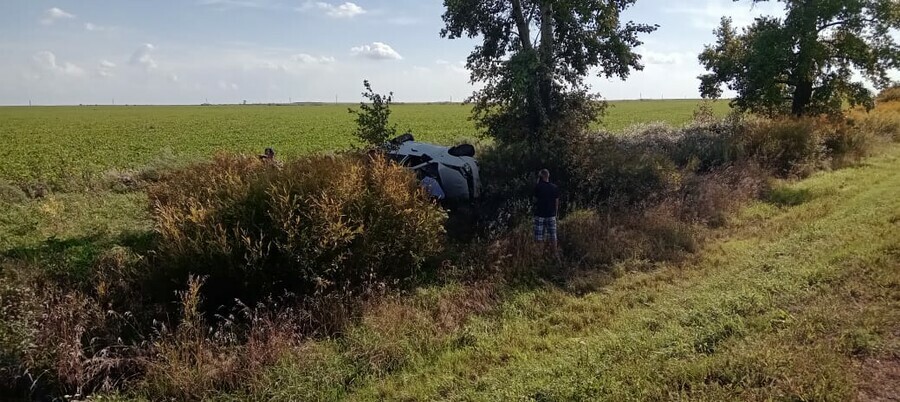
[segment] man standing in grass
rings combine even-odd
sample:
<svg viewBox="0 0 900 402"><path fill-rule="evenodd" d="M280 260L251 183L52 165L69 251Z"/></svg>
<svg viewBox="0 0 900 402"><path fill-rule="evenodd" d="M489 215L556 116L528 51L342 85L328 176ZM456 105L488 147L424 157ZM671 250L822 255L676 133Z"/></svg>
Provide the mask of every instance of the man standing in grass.
<svg viewBox="0 0 900 402"><path fill-rule="evenodd" d="M535 195L536 199L534 225L534 232L536 241L540 242L549 241L551 250L556 254L557 248L557 219L559 204L559 191L558 187L550 182L550 172L546 169L542 169L539 173L538 181L535 187Z"/></svg>

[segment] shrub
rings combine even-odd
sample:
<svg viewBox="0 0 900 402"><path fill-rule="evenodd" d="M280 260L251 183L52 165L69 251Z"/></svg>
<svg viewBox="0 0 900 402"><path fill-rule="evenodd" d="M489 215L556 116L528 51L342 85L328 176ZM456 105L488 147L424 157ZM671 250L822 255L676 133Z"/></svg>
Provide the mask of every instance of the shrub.
<svg viewBox="0 0 900 402"><path fill-rule="evenodd" d="M877 101L880 103L885 103L897 101L900 101L900 86L892 86L881 91L877 97Z"/></svg>
<svg viewBox="0 0 900 402"><path fill-rule="evenodd" d="M146 373L137 385L137 391L153 399L180 400L204 400L220 393L242 389L266 367L271 365L287 354L296 343L295 322L289 309L276 314L266 312L264 305L254 309L243 307L239 312L249 324L250 328L233 328L229 320L217 326L208 326L200 310L202 279L191 277L187 289L179 294L181 307L180 322L172 331L162 327L150 348L149 357L146 361Z"/></svg>
<svg viewBox="0 0 900 402"><path fill-rule="evenodd" d="M445 213L427 199L409 171L381 159L347 155L335 156L310 156L288 163L282 168L266 166L248 157L219 155L214 160L174 173L170 179L150 188L149 193L159 239L158 253L162 279L184 283L190 274L207 276L207 300L212 307L229 303L235 298L251 302L283 291L302 296L323 295L337 291L353 294L363 293L412 278L426 260L441 249Z"/></svg>
<svg viewBox="0 0 900 402"><path fill-rule="evenodd" d="M870 155L874 146L875 134L867 128L855 127L851 126L848 122L842 120L840 121L832 121L819 124L819 128L826 154L831 160L832 166L836 168L845 166L852 163L856 163L863 158Z"/></svg>
<svg viewBox="0 0 900 402"><path fill-rule="evenodd" d="M676 258L685 253L694 252L697 248L696 229L689 223L680 220L671 205L663 204L640 212L634 216L612 215L604 216L589 210L581 210L569 215L560 222L560 242L566 258L573 266L591 269L610 266L614 263L627 260L642 261L660 261Z"/></svg>
<svg viewBox="0 0 900 402"><path fill-rule="evenodd" d="M607 133L583 136L580 141L571 143L566 159L571 178L570 188L566 189L571 193L574 202L583 207L605 207L614 208L637 207L641 204L649 204L660 198L675 183L679 180L679 173L674 163L664 150L667 146L665 137L630 135L622 137Z"/></svg>
<svg viewBox="0 0 900 402"><path fill-rule="evenodd" d="M776 174L781 176L796 175L803 176L809 174L819 166L822 159L826 154L823 141L820 135L816 121L809 119L795 119L784 118L769 120L755 120L743 134L741 146L745 155Z"/></svg>
<svg viewBox="0 0 900 402"><path fill-rule="evenodd" d="M742 156L740 145L740 138L747 123L745 119L735 114L725 119L702 123L696 122L681 129L676 138L669 154L678 166L702 173L709 172L719 168L728 166L738 161Z"/></svg>
<svg viewBox="0 0 900 402"><path fill-rule="evenodd" d="M731 165L718 168L713 171L702 174L693 173L685 175L677 192L673 194L664 202L675 206L680 220L691 223L696 223L712 227L717 227L725 224L728 214L733 211L748 199L760 196L767 188L767 173L751 161L742 161Z"/></svg>
<svg viewBox="0 0 900 402"><path fill-rule="evenodd" d="M0 393L27 394L34 398L41 398L46 393L84 394L100 389L108 389L121 383L138 369L129 349L107 331L117 319L111 312L104 312L93 299L77 291L65 291L45 284L24 282L3 276L0 280L0 358Z"/></svg>
<svg viewBox="0 0 900 402"><path fill-rule="evenodd" d="M694 124L681 129L674 129L666 125L656 123L637 126L622 134L601 133L587 134L574 130L539 144L527 143L503 143L487 149L481 156L482 169L485 180L485 215L491 223L492 234L507 231L523 223L523 218L528 216L532 203L532 190L537 170L544 167L551 169L551 180L559 185L563 191L561 202L564 211L571 207L623 212L640 210L657 204L682 190L686 177L713 173L737 164L745 158L743 142L750 122L736 115L720 121ZM770 146L776 148L783 146L780 141ZM709 198L709 187L702 196ZM711 213L703 212L705 220Z"/></svg>
<svg viewBox="0 0 900 402"><path fill-rule="evenodd" d="M884 139L890 141L900 141L900 107L897 112L881 112L877 111L866 115L862 118L858 120L858 131L869 133L877 139Z"/></svg>

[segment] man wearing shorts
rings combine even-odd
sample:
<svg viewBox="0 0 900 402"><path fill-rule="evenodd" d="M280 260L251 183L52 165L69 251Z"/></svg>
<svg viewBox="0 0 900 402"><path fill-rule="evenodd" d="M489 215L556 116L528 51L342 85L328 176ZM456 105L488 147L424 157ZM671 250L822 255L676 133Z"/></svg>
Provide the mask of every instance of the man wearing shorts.
<svg viewBox="0 0 900 402"><path fill-rule="evenodd" d="M542 169L539 173L539 178L535 188L536 203L535 208L534 228L535 240L538 242L548 242L553 252L557 250L557 218L559 203L559 191L558 187L550 182L550 172L546 169Z"/></svg>

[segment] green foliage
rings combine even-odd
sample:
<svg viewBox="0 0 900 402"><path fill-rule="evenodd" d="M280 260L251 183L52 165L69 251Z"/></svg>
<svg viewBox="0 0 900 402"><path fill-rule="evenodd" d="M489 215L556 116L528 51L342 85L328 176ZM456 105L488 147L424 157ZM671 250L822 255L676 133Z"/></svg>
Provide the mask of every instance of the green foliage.
<svg viewBox="0 0 900 402"><path fill-rule="evenodd" d="M158 180L162 171L191 162L208 159L217 151L260 153L264 147L274 147L280 160L318 152L329 152L346 148L355 142L353 121L347 117L347 105L323 105L238 107L234 106L195 107L191 106L164 107L152 106L128 107L0 107L0 168L0 177L32 194L45 193L49 190L92 191L111 189L125 191L140 188L142 183ZM475 128L469 117L472 107L455 104L391 104L391 119L415 133L417 139L442 144L456 144L459 139L476 137ZM632 124L648 121L664 121L677 125L689 121L697 100L612 101L603 126L610 131L619 131ZM727 102L718 102L716 112L720 115L727 112ZM100 184L84 183L85 177Z"/></svg>
<svg viewBox="0 0 900 402"><path fill-rule="evenodd" d="M894 0L825 0L809 2L782 0L787 10L786 18L759 17L739 34L728 17L723 18L721 25L716 31L717 43L706 46L699 59L709 73L700 76L702 96L709 98L721 97L723 84L738 94L733 103L738 109L774 115L790 113L797 116L840 112L846 102L853 106L860 105L870 109L874 106L873 96L862 82L853 80L855 71L861 72L865 80L882 89L892 84L887 72L900 66L900 49L889 32L900 27L900 8Z"/></svg>
<svg viewBox="0 0 900 402"><path fill-rule="evenodd" d="M389 126L389 121L393 94L392 92L387 95L378 94L374 92L368 80L363 82L365 90L362 95L371 102L371 105L364 102L359 103L359 110L349 109L350 113L356 115L356 122L357 126L354 134L358 140L367 145L372 146L381 146L396 136L396 125Z"/></svg>
<svg viewBox="0 0 900 402"><path fill-rule="evenodd" d="M826 155L821 136L814 120L802 120L784 119L774 121L758 121L747 131L743 140L744 151L763 166L772 170L777 174L783 176L794 174L803 175L809 174L817 168L820 161Z"/></svg>
<svg viewBox="0 0 900 402"><path fill-rule="evenodd" d="M451 39L480 37L481 42L468 57L467 67L471 72L471 82L485 84L469 98L474 104L474 117L490 137L508 141L527 140L534 141L553 134L552 125L561 121L580 121L587 124L595 119L602 106L588 91L583 81L592 69L597 68L600 76L608 78L615 76L626 78L632 69L641 70L640 57L632 49L640 45L637 34L653 32L657 26L620 22L620 13L633 4L634 0L611 2L584 0L572 2L555 2L539 0L445 0L444 27L440 34Z"/></svg>
<svg viewBox="0 0 900 402"><path fill-rule="evenodd" d="M189 274L207 276L207 301L213 308L239 298L246 302L287 291L302 296L324 295L335 292L358 294L413 278L426 260L441 249L445 213L428 201L409 172L385 161L347 155L306 157L287 163L280 169L267 167L252 158L220 155L211 162L194 165L149 190L159 241L160 276L183 284Z"/></svg>

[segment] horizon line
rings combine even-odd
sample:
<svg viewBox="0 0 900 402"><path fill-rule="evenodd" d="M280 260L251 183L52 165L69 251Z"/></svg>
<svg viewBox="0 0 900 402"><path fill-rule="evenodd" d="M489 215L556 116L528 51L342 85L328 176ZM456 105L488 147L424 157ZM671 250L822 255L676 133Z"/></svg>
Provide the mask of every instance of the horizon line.
<svg viewBox="0 0 900 402"><path fill-rule="evenodd" d="M293 102L289 102L219 103L210 102L194 103L108 103L104 104L96 103L53 103L49 104L31 103L31 102L19 104L0 104L0 107L111 107L160 106L305 106L314 105L318 106L329 105L339 105L358 104L358 101L297 101ZM610 102L639 101L682 101L693 100L702 101L707 99L699 98L623 98L619 99L603 99L603 101ZM463 105L467 102L451 101L396 101L391 104L403 105L401 104L454 104ZM709 99L714 102L719 101L732 100L729 98L722 98L718 99Z"/></svg>

